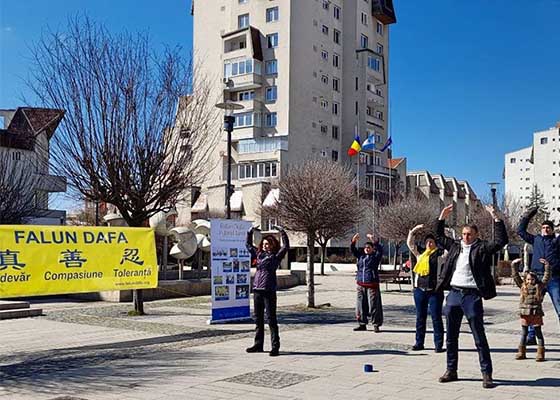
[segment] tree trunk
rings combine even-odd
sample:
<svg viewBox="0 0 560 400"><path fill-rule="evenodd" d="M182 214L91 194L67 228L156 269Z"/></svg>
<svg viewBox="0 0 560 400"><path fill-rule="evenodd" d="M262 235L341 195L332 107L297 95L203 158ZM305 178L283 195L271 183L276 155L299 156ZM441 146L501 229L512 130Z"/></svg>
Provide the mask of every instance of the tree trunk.
<svg viewBox="0 0 560 400"><path fill-rule="evenodd" d="M314 291L314 233L308 233L307 236L307 287L308 291L307 302L307 308L315 308Z"/></svg>
<svg viewBox="0 0 560 400"><path fill-rule="evenodd" d="M397 268L397 262L398 252L399 250L401 245L399 241L395 242L395 247L394 264L394 270L398 269Z"/></svg>
<svg viewBox="0 0 560 400"><path fill-rule="evenodd" d="M321 275L325 275L324 269L326 254L326 244L322 245L321 246Z"/></svg>

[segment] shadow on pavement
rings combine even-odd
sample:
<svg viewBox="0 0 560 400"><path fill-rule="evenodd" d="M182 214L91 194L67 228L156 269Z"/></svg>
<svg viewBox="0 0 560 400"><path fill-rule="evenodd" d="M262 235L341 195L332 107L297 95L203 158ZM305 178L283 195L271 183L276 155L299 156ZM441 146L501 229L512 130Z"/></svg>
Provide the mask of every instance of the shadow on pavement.
<svg viewBox="0 0 560 400"><path fill-rule="evenodd" d="M50 394L54 395L90 392L117 392L164 379L171 374L180 374L185 377L196 376L198 372L213 356L204 352L159 346L112 349L98 351L78 349L62 351L54 350L43 352L37 355L20 358L17 362L0 366L0 381L5 391L14 394L21 393Z"/></svg>
<svg viewBox="0 0 560 400"><path fill-rule="evenodd" d="M283 355L295 355L302 356L300 355L317 356L349 356L372 355L392 355L415 356L420 356L423 354L411 354L406 351L398 350L386 350L380 349L378 350L365 350L359 351L355 350L351 351L311 351L307 352L305 351L301 352L293 351L281 351L280 354Z"/></svg>
<svg viewBox="0 0 560 400"><path fill-rule="evenodd" d="M560 378L541 378L534 380L512 380L494 379L494 382L498 384L498 386L518 386L541 387L556 387L556 388L560 387Z"/></svg>

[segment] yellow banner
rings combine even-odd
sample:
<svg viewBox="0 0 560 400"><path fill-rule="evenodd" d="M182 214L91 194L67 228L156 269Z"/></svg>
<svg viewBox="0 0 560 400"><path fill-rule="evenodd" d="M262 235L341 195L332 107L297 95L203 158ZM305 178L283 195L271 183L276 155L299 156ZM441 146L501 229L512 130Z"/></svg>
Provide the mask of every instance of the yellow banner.
<svg viewBox="0 0 560 400"><path fill-rule="evenodd" d="M0 298L89 292L151 288L157 287L158 274L154 232L149 228L93 227L14 225L0 225Z"/></svg>

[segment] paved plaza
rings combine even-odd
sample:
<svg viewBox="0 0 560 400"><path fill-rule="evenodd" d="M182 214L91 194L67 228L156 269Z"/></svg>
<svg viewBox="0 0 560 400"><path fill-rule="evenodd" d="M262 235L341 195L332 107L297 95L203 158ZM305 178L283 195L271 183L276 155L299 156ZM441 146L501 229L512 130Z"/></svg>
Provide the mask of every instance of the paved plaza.
<svg viewBox="0 0 560 400"><path fill-rule="evenodd" d="M246 354L244 348L252 344L253 323L207 325L210 309L210 297L199 297L146 303L146 317L128 317L129 304L78 302L56 299L34 301L45 311L42 317L0 321L0 399L66 400L219 399L435 399L520 399L529 396L533 399L555 399L560 387L560 328L549 299L544 302L546 316L544 329L547 351L547 362L534 362L535 346L530 347L527 361L514 361L520 331L517 315L518 289L510 285L499 287L498 297L485 303L487 335L491 346L497 387L489 390L482 389L477 353L467 323L462 328L458 382L439 384L436 379L445 371L445 354L434 354L430 331L427 336L425 351L413 352L415 312L409 285L403 286L403 293L393 284L383 294L385 322L381 332L353 332L355 292L353 276L349 273L338 272L316 277L316 303L330 305L311 311L305 310L306 288L301 286L279 292L279 320L282 346L280 357L272 358L265 354ZM374 364L374 373L363 373L364 364Z"/></svg>

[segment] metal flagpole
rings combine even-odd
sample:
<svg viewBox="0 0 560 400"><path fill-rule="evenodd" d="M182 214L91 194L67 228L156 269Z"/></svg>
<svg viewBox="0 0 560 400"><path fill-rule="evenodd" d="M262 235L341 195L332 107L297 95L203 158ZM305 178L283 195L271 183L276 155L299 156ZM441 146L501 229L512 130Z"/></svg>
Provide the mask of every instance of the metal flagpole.
<svg viewBox="0 0 560 400"><path fill-rule="evenodd" d="M360 151L358 151L357 158L357 180L356 178L357 186L357 194L358 200L359 202L360 194ZM355 137L357 136L358 128L356 124L355 129Z"/></svg>

